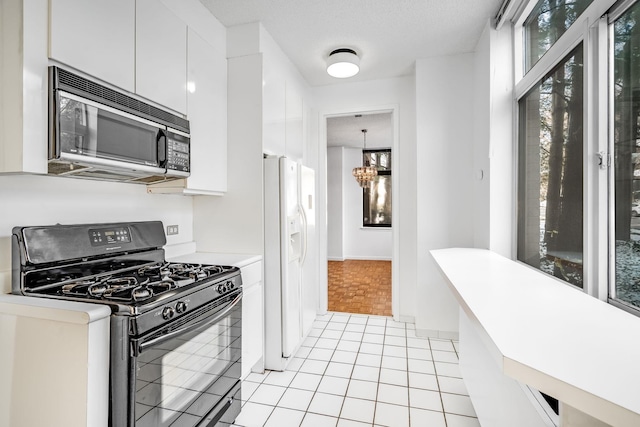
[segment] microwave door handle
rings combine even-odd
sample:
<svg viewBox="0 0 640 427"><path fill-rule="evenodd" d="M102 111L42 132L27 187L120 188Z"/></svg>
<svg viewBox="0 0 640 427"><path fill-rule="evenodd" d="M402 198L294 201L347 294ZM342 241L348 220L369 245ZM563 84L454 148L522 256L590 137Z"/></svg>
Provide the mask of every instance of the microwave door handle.
<svg viewBox="0 0 640 427"><path fill-rule="evenodd" d="M159 129L157 136L157 146L158 166L166 169L167 157L167 140L166 133L163 129Z"/></svg>

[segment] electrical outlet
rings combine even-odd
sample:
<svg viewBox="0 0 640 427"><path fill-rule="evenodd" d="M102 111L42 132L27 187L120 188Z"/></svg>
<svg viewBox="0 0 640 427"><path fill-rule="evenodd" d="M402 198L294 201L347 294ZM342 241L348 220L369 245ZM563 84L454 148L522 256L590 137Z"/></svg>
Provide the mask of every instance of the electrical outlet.
<svg viewBox="0 0 640 427"><path fill-rule="evenodd" d="M169 225L166 227L167 231L166 235L175 235L179 234L179 226L177 225Z"/></svg>

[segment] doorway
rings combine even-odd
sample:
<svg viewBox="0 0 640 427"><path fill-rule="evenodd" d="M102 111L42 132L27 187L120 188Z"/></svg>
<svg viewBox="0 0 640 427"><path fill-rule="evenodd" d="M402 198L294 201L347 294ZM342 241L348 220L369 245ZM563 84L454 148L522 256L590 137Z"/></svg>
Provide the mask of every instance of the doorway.
<svg viewBox="0 0 640 427"><path fill-rule="evenodd" d="M393 250L392 209L392 166L394 135L392 111L383 112L350 114L327 118L327 243L328 265L327 294L328 310L333 311L392 316L392 254ZM377 171L377 175L370 181L359 183L352 174L353 168L367 165Z"/></svg>

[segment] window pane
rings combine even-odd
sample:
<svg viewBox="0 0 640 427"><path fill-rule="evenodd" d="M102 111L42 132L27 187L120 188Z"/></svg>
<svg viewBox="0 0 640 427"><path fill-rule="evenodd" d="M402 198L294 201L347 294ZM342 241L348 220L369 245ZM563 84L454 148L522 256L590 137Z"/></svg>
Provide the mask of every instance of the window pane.
<svg viewBox="0 0 640 427"><path fill-rule="evenodd" d="M615 190L614 194L615 210L615 288L611 293L613 298L636 307L640 307L640 241L640 76L640 12L640 4L636 3L613 24L614 43L614 158Z"/></svg>
<svg viewBox="0 0 640 427"><path fill-rule="evenodd" d="M524 24L526 45L525 64L525 69L528 71L576 20L589 5L593 0L540 0L527 19Z"/></svg>
<svg viewBox="0 0 640 427"><path fill-rule="evenodd" d="M518 184L518 259L545 272L579 287L583 286L583 76L583 52L581 44L536 87L519 101L520 122Z"/></svg>
<svg viewBox="0 0 640 427"><path fill-rule="evenodd" d="M391 226L391 188L392 184L391 175L378 175L370 185L364 188L363 226Z"/></svg>
<svg viewBox="0 0 640 427"><path fill-rule="evenodd" d="M383 149L373 150L363 150L363 164L377 168L378 174L371 183L363 188L363 226L368 227L391 227L392 223L391 213L392 205L391 154L391 149Z"/></svg>

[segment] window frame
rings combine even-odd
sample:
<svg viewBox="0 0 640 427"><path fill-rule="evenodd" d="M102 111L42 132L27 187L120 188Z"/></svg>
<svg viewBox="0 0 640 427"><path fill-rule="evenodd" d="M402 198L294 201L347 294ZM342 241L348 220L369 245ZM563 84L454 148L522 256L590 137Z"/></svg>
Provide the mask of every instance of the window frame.
<svg viewBox="0 0 640 427"><path fill-rule="evenodd" d="M378 169L378 175L383 175L392 177L391 180L391 193L392 219L390 224L365 224L365 214L367 205L366 194L366 189L362 188L362 229L391 229L393 222L393 173L392 175L393 167L393 154L391 148L379 148L375 149L362 149L363 164L366 164L366 153L378 153L382 152L387 153L391 156L391 163L387 169L381 170ZM375 176L374 180L378 178Z"/></svg>
<svg viewBox="0 0 640 427"><path fill-rule="evenodd" d="M525 72L526 39L524 25L529 15L537 4L538 0L524 0L513 19L512 36L514 44L514 179L519 176L520 143L519 138L520 121L519 102L553 69L567 57L579 44L583 43L584 60L583 117L583 291L604 301L608 300L609 281L612 277L609 268L612 255L609 250L611 225L608 220L611 213L610 192L612 168L600 169L600 153L606 164L611 152L609 103L610 99L610 86L609 36L610 28L605 14L613 7L615 0L594 0L565 32L529 70ZM517 260L517 232L514 232L512 258ZM516 205L513 220L516 227L518 223L518 209ZM606 84L597 84L603 74L606 80ZM576 287L560 279L556 279L561 284ZM516 183L516 196L514 200L518 200Z"/></svg>

